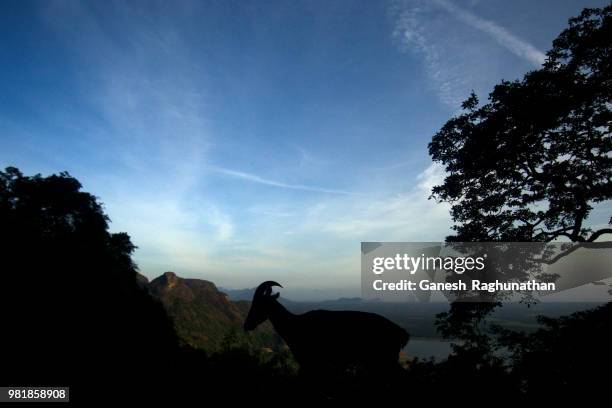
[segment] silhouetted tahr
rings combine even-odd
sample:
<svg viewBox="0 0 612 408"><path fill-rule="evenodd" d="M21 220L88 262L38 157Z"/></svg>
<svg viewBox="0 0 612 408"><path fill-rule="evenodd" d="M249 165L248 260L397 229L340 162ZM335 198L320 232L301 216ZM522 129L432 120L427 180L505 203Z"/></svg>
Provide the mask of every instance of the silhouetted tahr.
<svg viewBox="0 0 612 408"><path fill-rule="evenodd" d="M356 366L368 374L385 375L395 373L400 366L398 362L400 350L406 345L409 339L408 332L389 320L379 315L368 312L315 310L299 315L290 312L278 302L279 293L272 295L272 287L281 285L272 281L267 281L259 285L254 294L252 304L244 325L246 331L252 330L269 318L278 333L285 341L304 372L313 372L317 374L341 373Z"/></svg>

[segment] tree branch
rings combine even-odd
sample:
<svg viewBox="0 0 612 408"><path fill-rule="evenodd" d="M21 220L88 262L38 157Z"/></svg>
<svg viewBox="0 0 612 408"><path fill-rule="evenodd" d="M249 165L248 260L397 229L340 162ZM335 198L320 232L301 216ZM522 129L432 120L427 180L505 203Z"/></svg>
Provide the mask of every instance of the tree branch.
<svg viewBox="0 0 612 408"><path fill-rule="evenodd" d="M593 233L587 240L587 242L592 242L594 241L602 235L607 234L612 234L612 228L604 228Z"/></svg>
<svg viewBox="0 0 612 408"><path fill-rule="evenodd" d="M548 260L544 259L535 260L536 262L551 265L555 263L564 257L567 256L582 247L592 249L612 248L612 241L606 241L602 242L579 242L575 245L568 249L558 254L552 258Z"/></svg>

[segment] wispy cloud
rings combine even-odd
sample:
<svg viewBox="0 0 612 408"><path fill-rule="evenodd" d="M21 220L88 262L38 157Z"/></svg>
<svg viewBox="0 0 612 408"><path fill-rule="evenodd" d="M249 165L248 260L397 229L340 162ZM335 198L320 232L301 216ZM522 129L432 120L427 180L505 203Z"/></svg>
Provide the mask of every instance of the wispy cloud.
<svg viewBox="0 0 612 408"><path fill-rule="evenodd" d="M270 201L253 209L257 215L254 226L240 236L246 244L244 248L232 247L232 257L224 263L225 270L239 270L253 284L257 284L263 273L269 280L277 277L291 287L312 287L314 281L323 287L338 287L339 282L347 286L356 284L353 296L359 293L359 241L440 241L451 232L450 225L449 206L428 199L431 187L440 182L444 174L440 166L432 165L425 168L419 174L408 178L402 189L388 186L384 192L370 192L356 199L346 195L319 195L310 200L283 202Z"/></svg>
<svg viewBox="0 0 612 408"><path fill-rule="evenodd" d="M98 161L106 161L102 171L92 165L93 171L77 168L76 175L84 180L88 188L100 195L113 221L112 231L128 231L139 248L135 257L144 273L158 273L164 270L180 268L195 270L207 262L211 246L226 245L234 237L235 225L231 215L206 192L197 187L213 132L208 123L206 72L199 69L203 65L189 46L187 34L169 18L162 18L153 13L147 19L139 5L120 3L111 8L86 7L78 3L50 2L41 10L49 27L69 45L70 54L80 65L79 71L87 80L75 82L74 91L83 107L94 115L84 114L69 120L83 129L81 136L89 147L86 152Z"/></svg>
<svg viewBox="0 0 612 408"><path fill-rule="evenodd" d="M330 189L322 187L310 186L298 184L291 184L279 181L268 179L255 174L249 173L218 167L211 166L210 170L233 177L252 182L270 186L288 189L299 190L323 193L347 195L354 195L358 193L347 191L334 189Z"/></svg>
<svg viewBox="0 0 612 408"><path fill-rule="evenodd" d="M530 44L494 22L480 17L446 0L425 1L419 0L409 0L395 3L391 11L395 17L394 36L398 41L403 52L415 54L422 59L426 73L431 80L431 84L444 104L456 110L471 91L485 92L505 74L504 58L499 54L500 46L514 55L534 66L540 65L545 59L544 54Z"/></svg>
<svg viewBox="0 0 612 408"><path fill-rule="evenodd" d="M545 60L545 54L529 43L519 38L504 28L492 21L483 19L468 11L459 7L447 0L435 0L435 3L466 24L489 35L501 45L517 56L522 58L532 63L536 66L541 65Z"/></svg>
<svg viewBox="0 0 612 408"><path fill-rule="evenodd" d="M349 200L343 198L314 205L311 211L305 211L304 223L298 228L305 230L316 231L319 236L323 237L327 234L338 239L348 242L371 241L433 241L442 240L450 230L449 206L428 199L432 187L442 181L445 173L440 165L432 164L416 176L411 187L403 191L391 192L385 195L372 196L358 200Z"/></svg>

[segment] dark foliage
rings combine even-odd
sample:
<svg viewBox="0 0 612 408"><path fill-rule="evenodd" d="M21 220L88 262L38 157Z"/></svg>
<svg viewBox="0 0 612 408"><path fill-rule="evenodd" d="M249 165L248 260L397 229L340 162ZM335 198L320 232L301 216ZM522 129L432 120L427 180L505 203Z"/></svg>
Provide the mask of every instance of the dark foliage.
<svg viewBox="0 0 612 408"><path fill-rule="evenodd" d="M433 188L433 198L451 203L456 234L447 238L452 241L551 241L564 236L575 242L593 241L604 233L612 233L610 227L594 231L583 226L594 204L612 198L612 147L610 102L612 93L612 5L602 9L585 9L580 16L570 20L570 25L554 42L546 63L541 69L529 73L521 80L503 82L496 86L485 105L478 107L478 98L473 94L463 103L464 113L448 121L432 139L428 149L433 160L444 165L448 174L443 184Z"/></svg>
<svg viewBox="0 0 612 408"><path fill-rule="evenodd" d="M449 120L433 138L428 149L434 161L443 164L448 174L443 183L432 190L432 198L450 203L455 233L446 240L453 242L488 241L525 242L547 242L565 238L577 243L567 253L583 245L610 247L608 243L593 242L603 235L612 233L612 228L601 228L594 231L584 225L595 203L612 199L612 147L610 102L612 93L612 5L601 9L585 9L578 17L570 19L569 26L554 42L543 67L527 74L520 80L502 82L495 87L486 104L479 106L478 98L473 93L463 104L464 113ZM483 305L454 303L449 312L440 316L440 327L445 335L459 337L469 342L479 338L476 330L495 304Z"/></svg>
<svg viewBox="0 0 612 408"><path fill-rule="evenodd" d="M550 242L563 238L576 243L565 252L548 261L552 262L583 245L609 247L609 242L594 242L599 238L612 232L612 228L591 229L585 225L594 204L612 199L612 136L610 132L612 84L612 5L601 9L586 9L577 17L570 19L569 26L555 40L543 67L527 74L521 80L500 82L491 93L487 102L482 106L474 93L462 105L464 112L448 121L432 139L428 150L433 159L445 167L447 176L442 184L432 188L432 198L450 203L455 234L446 238L448 242L496 241ZM447 362L447 367L461 360L466 373L477 367L497 366L500 349L513 351L512 375L508 377L514 389L531 394L552 392L549 388L574 383L577 388L563 389L561 393L578 393L589 379L595 378L595 369L606 367L606 362L589 351L606 352L593 329L604 324L597 319L612 319L609 306L592 313L557 321L548 320L549 328L529 336L504 332L505 343L493 338L485 319L500 303L466 303L454 302L449 312L439 315L438 328L444 336L462 340L455 356ZM599 334L609 342L610 332L607 328Z"/></svg>
<svg viewBox="0 0 612 408"><path fill-rule="evenodd" d="M146 368L166 364L171 353L179 349L173 329L161 306L136 285L136 274L131 254L135 247L126 233L112 234L108 232L108 220L95 197L80 190L81 184L66 173L44 177L25 177L16 168L7 168L0 176L0 213L2 260L2 291L0 313L3 324L2 349L3 355L2 384L80 384L84 387L96 387L103 378L103 373L112 373L115 382L126 384L146 372ZM83 388L76 388L76 399Z"/></svg>
<svg viewBox="0 0 612 408"><path fill-rule="evenodd" d="M518 333L508 330L500 330L499 346L510 350L512 359L512 375L520 388L527 398L548 398L552 392L555 398L563 398L578 395L589 390L603 390L609 380L605 370L612 364L612 356L607 348L612 342L612 302L594 309L575 313L569 316L556 319L540 317L543 328L531 334Z"/></svg>

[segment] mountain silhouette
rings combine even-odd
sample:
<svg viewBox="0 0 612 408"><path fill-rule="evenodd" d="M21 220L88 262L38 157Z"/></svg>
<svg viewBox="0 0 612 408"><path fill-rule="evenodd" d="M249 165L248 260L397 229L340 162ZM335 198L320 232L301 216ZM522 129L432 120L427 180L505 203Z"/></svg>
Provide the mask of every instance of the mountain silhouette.
<svg viewBox="0 0 612 408"><path fill-rule="evenodd" d="M214 283L206 280L181 278L173 272L169 271L150 281L144 276L139 274L137 280L141 286L146 288L150 294L161 302L173 323L177 334L182 341L189 346L211 352L218 351L229 336L234 336L241 331L241 327L250 307L250 301L232 301L227 294L219 290ZM255 334L248 336L248 340L253 346L260 347L277 348L281 342L273 332L270 325L263 325Z"/></svg>

